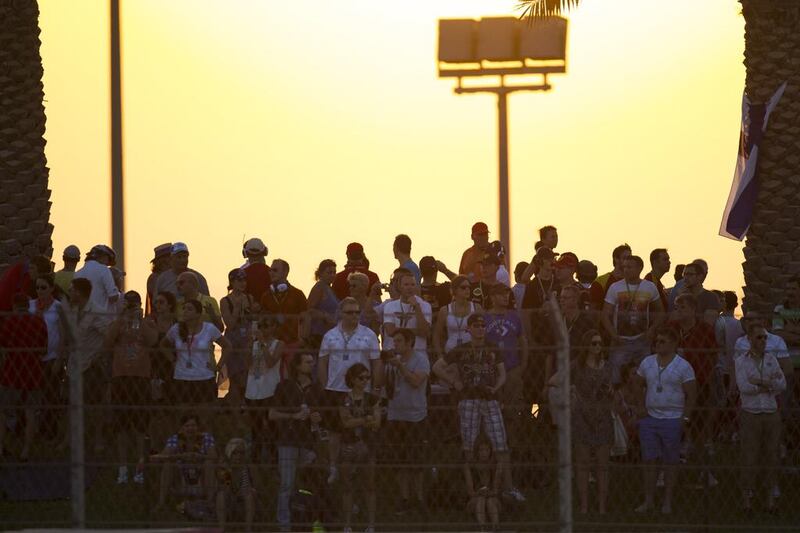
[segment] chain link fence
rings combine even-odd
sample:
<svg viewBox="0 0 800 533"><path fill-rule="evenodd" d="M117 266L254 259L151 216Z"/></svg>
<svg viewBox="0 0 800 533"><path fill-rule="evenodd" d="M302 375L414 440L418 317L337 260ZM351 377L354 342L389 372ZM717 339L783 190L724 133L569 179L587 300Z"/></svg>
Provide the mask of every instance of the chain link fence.
<svg viewBox="0 0 800 533"><path fill-rule="evenodd" d="M366 530L390 531L549 530L556 531L795 530L800 522L797 417L793 371L788 376L788 392L778 393L778 413L755 421L742 412L730 369L718 363L733 356L715 344L678 347L693 365L712 363L698 387L698 400L677 442L658 432L661 447L677 458L664 464L644 462L640 431L646 415L644 386L635 378L639 362L653 350L648 340L638 351L607 343L598 314L583 311L580 319L562 315L554 302L524 317L526 346L517 343L492 348L501 367L509 357L525 363L504 373L505 385L481 397L469 394L492 382L460 383L463 359L426 351L431 376L421 384L425 415L419 423L389 420L399 390L388 383L405 377L404 371L387 372L393 353L384 352L364 366L365 383L382 386L376 406L348 394L321 391L318 348L285 344L278 355L268 337L259 336L261 317L240 341L194 344L200 332L169 333L146 319L103 316L49 323L35 314L13 313L0 316L0 389L3 457L0 472L0 516L5 529L65 527L150 528L220 526L230 530ZM252 400L253 382L274 380L271 396ZM646 479L656 484L654 506L646 508ZM671 508L664 508L665 492L675 477ZM52 345L52 327L61 328L59 346ZM744 508L746 489L752 489L752 511ZM589 356L597 339L601 364Z"/></svg>

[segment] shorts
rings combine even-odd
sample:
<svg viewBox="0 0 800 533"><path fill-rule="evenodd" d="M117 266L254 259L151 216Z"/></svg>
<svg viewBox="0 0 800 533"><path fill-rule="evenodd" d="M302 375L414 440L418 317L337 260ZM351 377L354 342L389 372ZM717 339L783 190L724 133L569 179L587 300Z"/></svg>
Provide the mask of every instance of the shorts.
<svg viewBox="0 0 800 533"><path fill-rule="evenodd" d="M500 406L498 400L464 399L458 402L458 409L462 443L462 449L466 452L472 452L475 443L482 428L484 433L488 438L495 453L508 451L506 431Z"/></svg>
<svg viewBox="0 0 800 533"><path fill-rule="evenodd" d="M374 447L362 440L352 442L342 442L339 458L340 463L347 464L367 464L375 462L375 456Z"/></svg>
<svg viewBox="0 0 800 533"><path fill-rule="evenodd" d="M0 387L0 409L12 409L26 407L37 407L43 403L43 394L41 389L28 390Z"/></svg>
<svg viewBox="0 0 800 533"><path fill-rule="evenodd" d="M426 454L428 434L428 426L427 419L417 422L387 420L382 440L383 444L380 449L381 462L392 464L410 464L421 465L426 462Z"/></svg>
<svg viewBox="0 0 800 533"><path fill-rule="evenodd" d="M85 405L100 405L106 403L107 394L107 390L109 382L105 369L98 359L82 373L83 381L83 397Z"/></svg>
<svg viewBox="0 0 800 533"><path fill-rule="evenodd" d="M664 464L673 465L679 463L680 457L682 430L682 419L659 419L648 416L639 421L639 437L643 461L660 461Z"/></svg>
<svg viewBox="0 0 800 533"><path fill-rule="evenodd" d="M123 431L129 429L143 433L147 431L149 420L149 412L147 408L150 402L150 379L145 377L125 376L118 376L111 379L111 403L113 410L114 427L116 431Z"/></svg>
<svg viewBox="0 0 800 533"><path fill-rule="evenodd" d="M341 433L341 422L339 414L339 406L341 406L344 398L347 394L346 392L334 391L326 389L323 396L324 403L323 410L323 424L332 432L337 433Z"/></svg>
<svg viewBox="0 0 800 533"><path fill-rule="evenodd" d="M217 398L218 393L217 389L216 380L212 378L213 379L193 381L175 379L170 384L172 401L176 404L204 404L213 403Z"/></svg>

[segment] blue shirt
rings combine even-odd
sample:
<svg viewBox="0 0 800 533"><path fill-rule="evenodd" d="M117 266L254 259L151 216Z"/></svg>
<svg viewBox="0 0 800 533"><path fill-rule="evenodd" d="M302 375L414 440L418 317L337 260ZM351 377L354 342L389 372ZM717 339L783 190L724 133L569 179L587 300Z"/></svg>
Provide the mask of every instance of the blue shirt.
<svg viewBox="0 0 800 533"><path fill-rule="evenodd" d="M518 313L513 310L509 310L501 314L488 313L485 315L486 323L486 341L496 345L499 349L500 354L502 354L505 365L507 371L512 369L520 365L521 359L519 351L519 338L522 333L522 323Z"/></svg>
<svg viewBox="0 0 800 533"><path fill-rule="evenodd" d="M421 282L421 273L417 265L414 261L409 258L409 259L402 264L401 267L406 269L410 271L414 276L418 284Z"/></svg>

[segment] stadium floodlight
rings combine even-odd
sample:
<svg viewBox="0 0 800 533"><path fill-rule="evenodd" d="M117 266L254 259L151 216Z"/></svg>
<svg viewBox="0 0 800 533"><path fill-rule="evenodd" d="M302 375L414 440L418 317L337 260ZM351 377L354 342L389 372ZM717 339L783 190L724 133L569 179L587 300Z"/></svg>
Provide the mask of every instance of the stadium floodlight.
<svg viewBox="0 0 800 533"><path fill-rule="evenodd" d="M548 82L548 74L566 73L567 20L560 17L551 17L531 22L512 17L486 17L479 20L469 19L439 19L438 75L443 78L457 78L456 94L492 93L497 95L498 109L498 147L500 239L506 250L506 254L510 259L510 223L509 198L507 94L519 91L549 91L552 87ZM489 86L464 86L462 78L498 76L498 84ZM507 84L506 76L541 75L541 83L522 85Z"/></svg>

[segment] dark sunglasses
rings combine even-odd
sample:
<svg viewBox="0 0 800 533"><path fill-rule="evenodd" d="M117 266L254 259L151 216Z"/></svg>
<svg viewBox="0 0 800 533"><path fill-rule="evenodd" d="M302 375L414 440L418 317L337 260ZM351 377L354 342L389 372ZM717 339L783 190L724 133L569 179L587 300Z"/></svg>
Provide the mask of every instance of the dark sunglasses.
<svg viewBox="0 0 800 533"><path fill-rule="evenodd" d="M602 341L593 341L589 344L592 346L601 346L603 345Z"/></svg>
<svg viewBox="0 0 800 533"><path fill-rule="evenodd" d="M49 288L49 285L43 285L37 284L36 287L37 290L45 290Z"/></svg>
<svg viewBox="0 0 800 533"><path fill-rule="evenodd" d="M360 311L356 310L352 310L348 311L342 311L342 314L345 315L356 315L360 314Z"/></svg>
<svg viewBox="0 0 800 533"><path fill-rule="evenodd" d="M357 378L356 379L364 381L366 381L370 379L370 375L368 374L364 374L357 376Z"/></svg>

